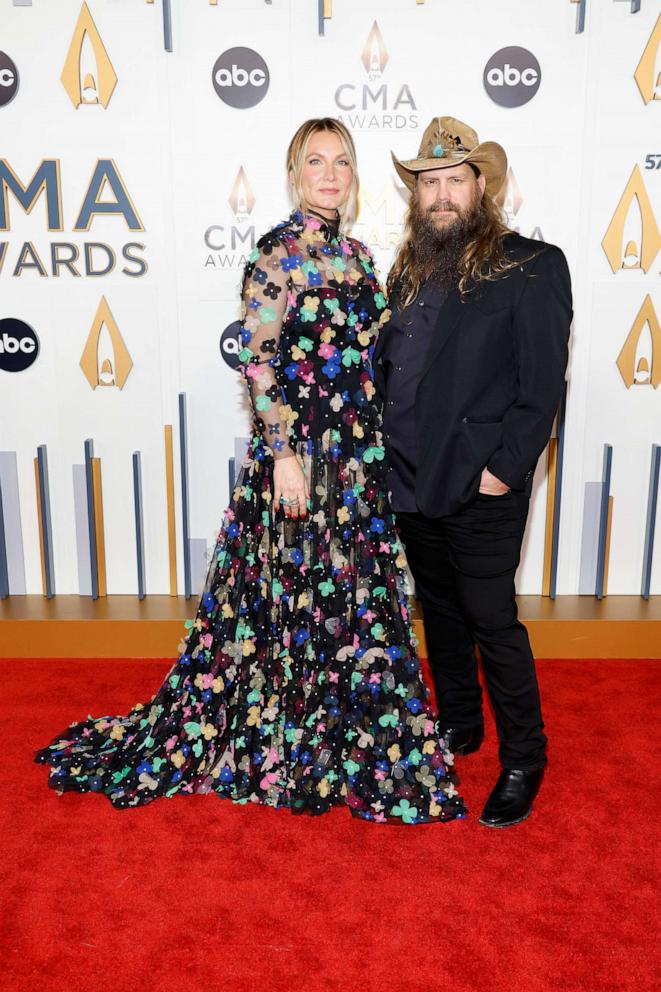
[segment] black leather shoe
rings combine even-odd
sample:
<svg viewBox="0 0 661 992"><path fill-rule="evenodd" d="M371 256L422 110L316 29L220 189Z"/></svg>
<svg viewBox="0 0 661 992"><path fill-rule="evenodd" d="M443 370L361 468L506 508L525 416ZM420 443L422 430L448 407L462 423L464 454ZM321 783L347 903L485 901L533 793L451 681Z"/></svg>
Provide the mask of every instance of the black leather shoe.
<svg viewBox="0 0 661 992"><path fill-rule="evenodd" d="M442 735L448 743L448 748L453 754L463 756L476 752L480 747L484 738L484 725L480 724L471 727L463 728L449 728L442 731Z"/></svg>
<svg viewBox="0 0 661 992"><path fill-rule="evenodd" d="M488 799L479 822L483 825L495 828L504 828L525 820L532 811L532 803L540 788L544 773L544 768L529 770L503 769Z"/></svg>

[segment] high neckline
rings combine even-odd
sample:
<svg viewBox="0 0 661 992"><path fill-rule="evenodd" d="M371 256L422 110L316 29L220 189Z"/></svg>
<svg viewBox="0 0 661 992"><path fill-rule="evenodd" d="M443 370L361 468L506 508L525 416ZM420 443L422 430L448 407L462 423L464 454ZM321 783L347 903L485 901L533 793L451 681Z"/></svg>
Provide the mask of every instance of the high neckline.
<svg viewBox="0 0 661 992"><path fill-rule="evenodd" d="M330 219L309 207L305 212L297 211L304 225L306 221L318 222L320 231L325 240L329 241L339 237L341 219L339 211L336 211L336 215L335 219Z"/></svg>

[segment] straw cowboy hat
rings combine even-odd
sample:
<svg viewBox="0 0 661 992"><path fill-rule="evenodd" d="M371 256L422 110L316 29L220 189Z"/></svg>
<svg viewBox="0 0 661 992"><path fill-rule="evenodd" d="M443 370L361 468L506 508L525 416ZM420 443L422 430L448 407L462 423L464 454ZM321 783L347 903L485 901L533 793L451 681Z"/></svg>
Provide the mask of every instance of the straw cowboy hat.
<svg viewBox="0 0 661 992"><path fill-rule="evenodd" d="M466 124L452 117L435 117L430 123L423 134L417 158L401 161L391 152L396 170L407 187L413 190L418 172L455 166L465 163L473 163L486 178L486 192L493 197L497 194L504 181L507 171L507 157L503 148L495 142L491 141L480 143L476 132Z"/></svg>

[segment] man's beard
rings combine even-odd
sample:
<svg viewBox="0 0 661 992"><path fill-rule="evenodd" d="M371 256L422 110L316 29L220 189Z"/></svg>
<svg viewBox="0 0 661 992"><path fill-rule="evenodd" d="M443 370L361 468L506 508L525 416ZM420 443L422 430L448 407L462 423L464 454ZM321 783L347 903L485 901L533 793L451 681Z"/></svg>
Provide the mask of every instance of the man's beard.
<svg viewBox="0 0 661 992"><path fill-rule="evenodd" d="M448 290L456 285L460 279L459 265L469 243L475 240L488 224L488 218L478 191L473 201L462 213L448 201L442 201L425 210L421 209L417 196L412 199L410 220L412 233L412 243L416 267L424 281L432 280ZM441 209L454 211L457 217L440 228L433 221L433 214Z"/></svg>

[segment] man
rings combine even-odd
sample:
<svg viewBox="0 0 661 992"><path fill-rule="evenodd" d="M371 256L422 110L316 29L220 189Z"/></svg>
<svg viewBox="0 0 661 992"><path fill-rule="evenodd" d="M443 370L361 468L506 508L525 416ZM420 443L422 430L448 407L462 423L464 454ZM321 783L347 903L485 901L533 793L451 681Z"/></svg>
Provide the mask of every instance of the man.
<svg viewBox="0 0 661 992"><path fill-rule="evenodd" d="M479 749L485 732L475 650L478 644L499 734L501 771L479 821L489 827L507 827L529 816L546 767L546 745L534 662L526 629L517 619L514 578L519 561L535 465L547 442L563 388L572 308L570 277L562 250L508 231L494 199L504 180L508 165L504 150L495 142L480 143L474 130L452 117L435 118L424 133L417 159L393 162L411 195L404 238L389 278L391 317L383 328L374 356L376 382L384 402L384 429L393 507L423 610L427 647L438 699L440 724L454 753L466 755Z"/></svg>

